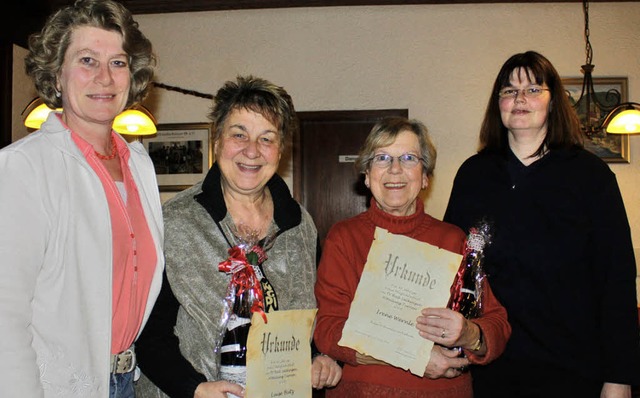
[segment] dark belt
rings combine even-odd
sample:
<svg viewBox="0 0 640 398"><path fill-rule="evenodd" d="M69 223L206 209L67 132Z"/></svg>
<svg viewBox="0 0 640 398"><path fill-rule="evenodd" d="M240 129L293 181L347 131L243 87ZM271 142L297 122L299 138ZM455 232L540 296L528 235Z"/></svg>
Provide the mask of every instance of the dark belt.
<svg viewBox="0 0 640 398"><path fill-rule="evenodd" d="M110 361L110 373L117 374L129 373L135 369L136 365L136 356L132 347L118 354L112 354Z"/></svg>

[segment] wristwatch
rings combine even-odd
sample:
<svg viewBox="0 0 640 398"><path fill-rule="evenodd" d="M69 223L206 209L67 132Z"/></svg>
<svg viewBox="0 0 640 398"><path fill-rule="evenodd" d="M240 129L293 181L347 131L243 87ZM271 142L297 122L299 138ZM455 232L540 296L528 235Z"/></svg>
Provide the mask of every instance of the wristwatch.
<svg viewBox="0 0 640 398"><path fill-rule="evenodd" d="M468 349L472 351L479 351L482 346L483 340L483 336L482 329L478 326L479 333L478 338L474 344L470 347Z"/></svg>

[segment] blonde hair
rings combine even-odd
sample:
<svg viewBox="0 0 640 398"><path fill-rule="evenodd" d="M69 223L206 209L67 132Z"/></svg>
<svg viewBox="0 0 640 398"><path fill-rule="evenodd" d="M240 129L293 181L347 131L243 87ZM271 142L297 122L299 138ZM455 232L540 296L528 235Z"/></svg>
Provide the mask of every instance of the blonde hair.
<svg viewBox="0 0 640 398"><path fill-rule="evenodd" d="M64 7L49 17L41 31L29 36L29 52L25 58L25 71L33 80L39 95L50 108L62 107L62 100L56 93L57 78L63 65L66 51L70 45L73 31L81 26L90 26L116 32L122 35L123 41L123 49L129 57L129 67L131 74L131 82L128 100L126 106L128 107L142 101L147 95L154 72L156 60L151 43L138 28L138 24L133 18L131 13L120 3L110 0L78 0L71 6Z"/></svg>

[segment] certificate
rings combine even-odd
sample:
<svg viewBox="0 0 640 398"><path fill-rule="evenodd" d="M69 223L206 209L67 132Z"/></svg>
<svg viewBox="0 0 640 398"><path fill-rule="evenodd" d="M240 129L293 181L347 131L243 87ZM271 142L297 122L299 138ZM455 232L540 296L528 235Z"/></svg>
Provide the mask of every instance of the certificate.
<svg viewBox="0 0 640 398"><path fill-rule="evenodd" d="M311 371L311 349L310 345L312 329L317 309L301 310L274 311L267 314L267 323L265 324L260 314L254 313L252 317L247 344L247 375L245 396L251 398L276 398L280 397L299 398L312 398Z"/></svg>
<svg viewBox="0 0 640 398"><path fill-rule="evenodd" d="M433 342L420 336L416 327L415 321L424 307L446 307L449 299L451 286L463 256L402 235L394 235L381 228L376 228L374 239L345 324L339 345L350 347L363 354L369 355L422 377L429 360Z"/></svg>

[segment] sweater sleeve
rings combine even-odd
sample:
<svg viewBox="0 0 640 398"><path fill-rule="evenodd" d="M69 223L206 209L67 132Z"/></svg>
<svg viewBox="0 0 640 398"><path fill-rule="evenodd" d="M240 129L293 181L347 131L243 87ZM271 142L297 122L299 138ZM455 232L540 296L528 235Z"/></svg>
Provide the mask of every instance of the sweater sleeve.
<svg viewBox="0 0 640 398"><path fill-rule="evenodd" d="M349 245L344 241L341 233L334 227L329 232L325 240L322 255L318 269L315 291L318 307L316 327L314 333L314 341L321 352L341 362L356 365L356 351L350 348L339 346L338 342L342 336L342 331L349 314L350 307L359 281L360 276L355 268L358 260L353 257L353 245Z"/></svg>
<svg viewBox="0 0 640 398"><path fill-rule="evenodd" d="M483 299L484 311L481 317L471 320L480 327L487 350L485 354L481 356L475 355L471 350L465 350L465 354L473 364L484 365L489 363L499 357L504 351L508 340L511 334L511 327L508 321L506 310L493 294L487 279L485 279L483 288L484 290L484 295Z"/></svg>
<svg viewBox="0 0 640 398"><path fill-rule="evenodd" d="M629 224L622 198L614 175L607 169L608 178L594 184L599 188L591 201L589 209L592 222L591 253L597 280L600 285L598 291L600 295L600 316L602 325L607 329L601 334L600 341L595 343L603 351L603 376L605 382L636 385L640 383L640 351L637 302L635 285L636 277L636 267ZM620 348L626 346L624 355L620 355Z"/></svg>
<svg viewBox="0 0 640 398"><path fill-rule="evenodd" d="M172 398L193 398L196 389L199 384L207 381L205 376L196 371L194 367L184 358L180 351L178 338L173 332L180 304L177 300L172 291L165 272L163 276L163 281L161 291L144 330L136 343L136 353L140 369L155 385Z"/></svg>
<svg viewBox="0 0 640 398"><path fill-rule="evenodd" d="M46 212L42 202L48 195L39 190L35 171L29 161L19 154L4 150L0 155L0 259L0 349L0 395L10 397L36 397L43 396L43 390L36 361L36 353L32 346L33 334L32 320L34 299L38 276L44 266L44 254L47 249L47 232L51 223L51 212Z"/></svg>

